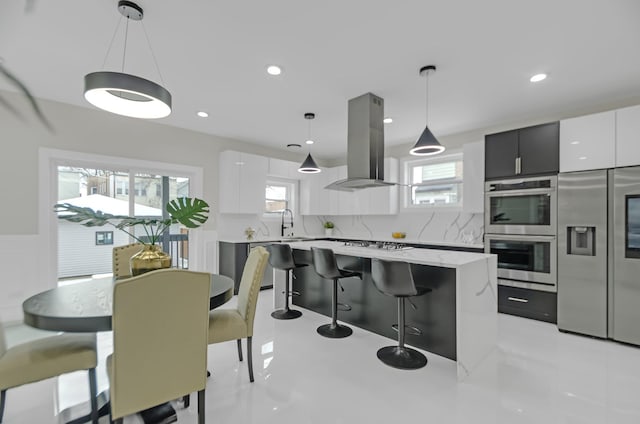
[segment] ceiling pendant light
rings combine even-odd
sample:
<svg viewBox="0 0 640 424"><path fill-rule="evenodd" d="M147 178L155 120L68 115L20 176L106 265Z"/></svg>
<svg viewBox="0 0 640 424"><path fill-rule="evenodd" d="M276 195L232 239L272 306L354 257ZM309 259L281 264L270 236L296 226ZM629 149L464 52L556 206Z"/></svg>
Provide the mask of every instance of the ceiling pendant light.
<svg viewBox="0 0 640 424"><path fill-rule="evenodd" d="M305 173L320 173L321 170L315 162L310 153L309 153L306 159L301 165L298 170L298 172ZM305 113L304 118L309 121L308 128L308 132L307 144L313 144L308 142L312 140L311 135L311 122L315 117L315 113Z"/></svg>
<svg viewBox="0 0 640 424"><path fill-rule="evenodd" d="M137 118L154 119L166 117L171 113L171 94L164 87L144 78L124 73L124 69L129 20L142 21L143 17L143 9L131 1L121 0L118 4L118 11L127 19L122 64L122 72L112 72L102 71L90 73L85 76L85 83L84 96L88 102L101 109L117 114ZM143 25L143 29L158 73L162 79L157 63ZM107 54L111 48L110 44Z"/></svg>
<svg viewBox="0 0 640 424"><path fill-rule="evenodd" d="M426 78L426 111L427 125L419 138L413 147L410 151L410 155L421 156L435 155L444 151L445 147L440 144L428 127L428 78L430 70L436 72L436 67L433 65L429 65L421 68L419 72L422 77L423 74Z"/></svg>

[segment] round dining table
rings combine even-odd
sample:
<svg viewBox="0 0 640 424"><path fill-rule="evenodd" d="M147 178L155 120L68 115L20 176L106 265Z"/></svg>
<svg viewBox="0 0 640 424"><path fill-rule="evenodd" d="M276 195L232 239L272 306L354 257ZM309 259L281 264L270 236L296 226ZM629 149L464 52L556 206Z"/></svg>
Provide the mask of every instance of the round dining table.
<svg viewBox="0 0 640 424"><path fill-rule="evenodd" d="M62 286L39 293L29 298L23 302L24 323L30 326L45 330L71 332L92 332L111 331L112 305L113 286L118 282L111 277L94 278L90 281ZM233 296L234 282L230 277L211 273L210 304L210 309L214 309L230 300Z"/></svg>
<svg viewBox="0 0 640 424"><path fill-rule="evenodd" d="M112 277L101 277L85 282L72 284L55 288L36 294L23 302L24 323L30 326L44 330L70 332L100 332L112 330L112 300L114 284L118 282ZM210 309L214 309L230 300L234 293L234 281L229 277L211 273L210 298ZM157 417L159 407L164 417L163 422L172 422L176 420L175 412L169 403L140 412L145 423L156 421L147 419L147 414ZM71 419L75 414L72 410L61 411L61 415L70 418L66 420L67 424L78 424L90 421L90 414ZM98 395L99 411L99 416L108 415L110 408L107 394L103 392ZM149 414L153 410L157 411Z"/></svg>

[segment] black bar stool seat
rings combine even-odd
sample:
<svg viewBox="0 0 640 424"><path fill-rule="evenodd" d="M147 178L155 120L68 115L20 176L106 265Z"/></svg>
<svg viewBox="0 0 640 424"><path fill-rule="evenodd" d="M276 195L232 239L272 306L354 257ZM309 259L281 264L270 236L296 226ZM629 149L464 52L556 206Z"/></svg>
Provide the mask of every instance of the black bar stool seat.
<svg viewBox="0 0 640 424"><path fill-rule="evenodd" d="M352 277L356 276L362 279L362 273L357 271L338 268L334 252L330 249L311 247L312 256L315 272L323 278L333 280L332 301L332 320L331 324L323 325L317 328L317 332L324 337L333 338L343 338L352 335L352 328L337 323L338 298L337 291L339 279ZM347 310L351 310L349 306Z"/></svg>
<svg viewBox="0 0 640 424"><path fill-rule="evenodd" d="M265 246L269 253L269 262L272 267L286 272L286 281L284 294L285 296L285 308L277 310L271 313L271 316L276 319L285 320L299 318L302 314L302 312L298 310L289 309L289 298L292 294L290 288L291 281L290 278L293 269L307 266L307 264L299 264L295 263L290 245L277 243Z"/></svg>
<svg viewBox="0 0 640 424"><path fill-rule="evenodd" d="M372 279L378 290L384 294L396 297L398 302L398 345L383 347L377 351L377 357L385 364L395 368L404 369L418 369L424 367L427 363L427 358L420 352L405 345L406 324L405 319L405 300L411 297L423 295L432 290L425 287L416 287L409 263L397 261L387 261L379 259L371 259L371 271ZM408 328L415 330L415 334L421 334L420 330L413 327Z"/></svg>

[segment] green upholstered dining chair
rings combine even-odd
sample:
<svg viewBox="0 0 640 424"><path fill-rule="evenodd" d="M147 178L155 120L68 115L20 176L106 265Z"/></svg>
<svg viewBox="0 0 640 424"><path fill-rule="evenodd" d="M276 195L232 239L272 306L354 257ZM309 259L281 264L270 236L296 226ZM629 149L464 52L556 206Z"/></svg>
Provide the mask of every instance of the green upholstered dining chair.
<svg viewBox="0 0 640 424"><path fill-rule="evenodd" d="M247 347L248 367L250 382L254 381L252 362L252 346L253 326L256 309L257 300L269 255L268 251L262 245L252 248L245 264L237 297L237 307L233 309L215 309L209 313L209 344L237 340L239 360L242 361L242 339L247 338Z"/></svg>
<svg viewBox="0 0 640 424"><path fill-rule="evenodd" d="M98 424L96 367L97 363L96 342L96 334L79 334L57 333L52 332L48 335L32 337L33 329L20 323L8 326L6 330L12 332L20 342L14 345L9 345L5 336L5 326L0 322L0 424L2 420L6 399L6 393L8 389L58 376L67 373L82 370L89 370L89 381L92 424Z"/></svg>
<svg viewBox="0 0 640 424"><path fill-rule="evenodd" d="M115 279L131 278L130 258L135 254L141 251L143 247L143 243L134 243L115 247L112 250L113 253L112 266L113 275Z"/></svg>
<svg viewBox="0 0 640 424"><path fill-rule="evenodd" d="M199 423L204 423L210 288L211 274L175 269L163 269L145 273L141 275L118 281L114 284L112 325L113 333L113 354L107 358L107 370L110 382L111 419L122 424L123 417L167 402L197 391Z"/></svg>

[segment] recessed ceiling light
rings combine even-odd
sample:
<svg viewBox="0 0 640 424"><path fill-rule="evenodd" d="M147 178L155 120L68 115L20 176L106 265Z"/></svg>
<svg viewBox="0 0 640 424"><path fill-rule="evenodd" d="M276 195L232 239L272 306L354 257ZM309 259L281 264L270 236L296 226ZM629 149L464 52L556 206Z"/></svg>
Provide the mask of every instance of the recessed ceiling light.
<svg viewBox="0 0 640 424"><path fill-rule="evenodd" d="M204 118L208 117L210 115L206 112L204 111L198 111L197 114L197 116Z"/></svg>
<svg viewBox="0 0 640 424"><path fill-rule="evenodd" d="M392 123L393 121L393 119L391 117L387 117L383 119L383 123L388 124Z"/></svg>
<svg viewBox="0 0 640 424"><path fill-rule="evenodd" d="M543 73L539 73L541 74L537 74L531 77L530 80L532 82L539 82L547 78L547 75Z"/></svg>
<svg viewBox="0 0 640 424"><path fill-rule="evenodd" d="M314 141L310 139L306 140L305 143L309 145L314 144Z"/></svg>
<svg viewBox="0 0 640 424"><path fill-rule="evenodd" d="M576 145L577 145L581 142L577 141L573 141L569 144Z"/></svg>
<svg viewBox="0 0 640 424"><path fill-rule="evenodd" d="M291 148L301 148L301 145L297 143L291 143L286 145L288 146L286 147Z"/></svg>
<svg viewBox="0 0 640 424"><path fill-rule="evenodd" d="M279 66L275 65L269 65L267 68L267 72L268 74L276 76L281 74L282 73L282 69Z"/></svg>
<svg viewBox="0 0 640 424"><path fill-rule="evenodd" d="M588 158L586 156L583 156L579 157L579 160L585 160Z"/></svg>

